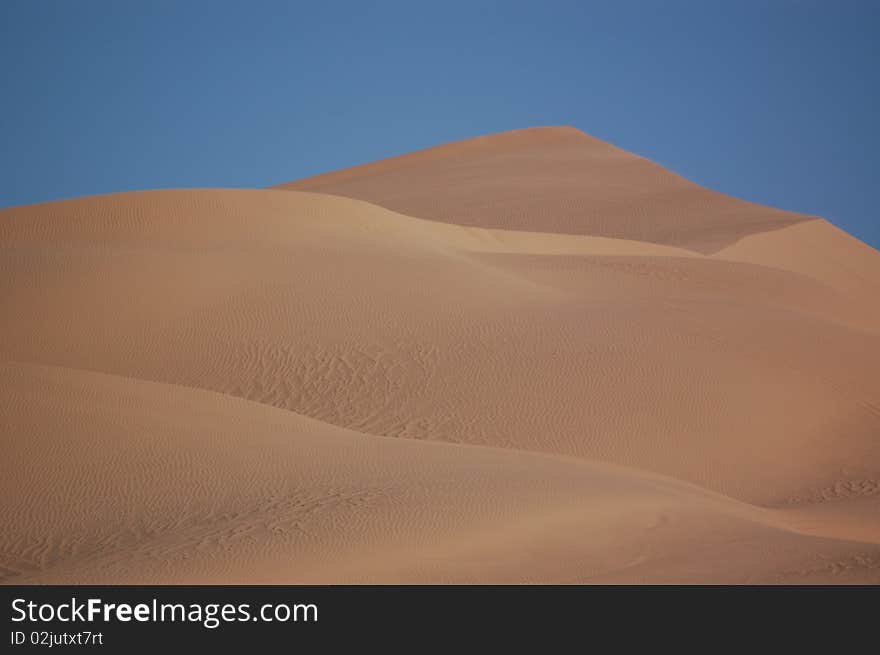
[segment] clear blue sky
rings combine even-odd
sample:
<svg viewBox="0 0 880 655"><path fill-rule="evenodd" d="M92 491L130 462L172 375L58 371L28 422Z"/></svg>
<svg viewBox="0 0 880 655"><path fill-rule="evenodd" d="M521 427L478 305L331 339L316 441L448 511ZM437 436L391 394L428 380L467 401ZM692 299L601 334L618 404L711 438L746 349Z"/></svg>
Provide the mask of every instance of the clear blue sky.
<svg viewBox="0 0 880 655"><path fill-rule="evenodd" d="M148 188L210 186L259 187L466 137L532 125L568 124L659 162L706 186L751 200L826 217L876 247L880 247L880 127L880 0L644 0L497 2L240 1L0 0L0 207L96 193Z"/></svg>

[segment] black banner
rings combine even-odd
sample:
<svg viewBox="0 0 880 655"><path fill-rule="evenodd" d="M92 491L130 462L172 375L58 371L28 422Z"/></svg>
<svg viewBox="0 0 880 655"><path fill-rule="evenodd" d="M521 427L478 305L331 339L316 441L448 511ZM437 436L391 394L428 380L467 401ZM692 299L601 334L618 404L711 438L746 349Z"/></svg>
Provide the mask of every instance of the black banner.
<svg viewBox="0 0 880 655"><path fill-rule="evenodd" d="M840 624L849 638L860 628L873 632L880 599L879 587L548 587L544 586L448 587L172 586L0 586L6 628L2 652L23 652L44 649L97 649L108 653L213 648L283 647L286 652L308 646L324 650L360 644L372 651L387 645L407 646L416 651L441 645L466 647L473 635L500 644L555 643L576 639L588 650L600 643L594 640L613 637L619 645L646 638L688 640L708 629L722 639L769 631L801 638Z"/></svg>

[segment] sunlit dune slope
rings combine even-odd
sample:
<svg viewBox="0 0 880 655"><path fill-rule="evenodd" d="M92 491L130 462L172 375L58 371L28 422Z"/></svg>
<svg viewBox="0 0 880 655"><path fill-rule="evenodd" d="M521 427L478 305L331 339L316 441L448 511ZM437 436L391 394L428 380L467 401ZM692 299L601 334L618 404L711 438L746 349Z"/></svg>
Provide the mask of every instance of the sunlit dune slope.
<svg viewBox="0 0 880 655"><path fill-rule="evenodd" d="M651 162L589 136L573 127L549 127L518 130L470 139L284 184L277 188L315 191L362 199L405 214L470 226L614 237L681 246L703 252L714 251L746 235L779 228L810 218L739 200L696 185Z"/></svg>

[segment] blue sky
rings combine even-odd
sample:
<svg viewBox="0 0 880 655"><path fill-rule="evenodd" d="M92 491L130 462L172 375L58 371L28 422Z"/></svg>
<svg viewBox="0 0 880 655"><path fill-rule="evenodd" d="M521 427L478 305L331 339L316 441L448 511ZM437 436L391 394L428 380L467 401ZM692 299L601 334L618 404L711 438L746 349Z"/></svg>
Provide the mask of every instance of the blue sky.
<svg viewBox="0 0 880 655"><path fill-rule="evenodd" d="M880 224L876 194L880 186L880 2L869 0L656 0L500 2L364 2L197 1L1 0L0 21L0 207L98 193L159 187L259 187L475 135L535 125L568 124L656 161L708 187L762 203L823 216L879 248Z"/></svg>

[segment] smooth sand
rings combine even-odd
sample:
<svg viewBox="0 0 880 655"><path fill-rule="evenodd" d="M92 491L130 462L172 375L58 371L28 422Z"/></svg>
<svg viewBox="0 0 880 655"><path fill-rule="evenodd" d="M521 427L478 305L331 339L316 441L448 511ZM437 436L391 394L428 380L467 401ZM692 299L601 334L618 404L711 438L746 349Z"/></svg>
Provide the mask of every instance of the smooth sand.
<svg viewBox="0 0 880 655"><path fill-rule="evenodd" d="M602 236L684 246L703 252L715 251L745 235L788 225L809 218L735 199L700 187L659 166L569 127L523 129L449 144L285 184L277 188L323 192L365 200L405 214L468 226Z"/></svg>
<svg viewBox="0 0 880 655"><path fill-rule="evenodd" d="M0 415L1 573L6 582L279 582L880 582L880 254L824 221L745 203L698 187L663 169L569 128L540 128L475 139L294 183L291 190L183 190L125 193L0 210Z"/></svg>

